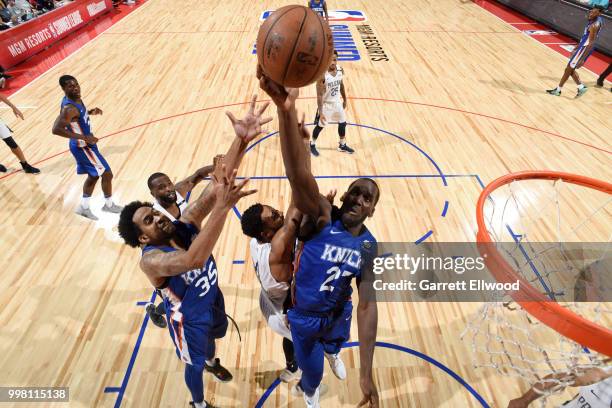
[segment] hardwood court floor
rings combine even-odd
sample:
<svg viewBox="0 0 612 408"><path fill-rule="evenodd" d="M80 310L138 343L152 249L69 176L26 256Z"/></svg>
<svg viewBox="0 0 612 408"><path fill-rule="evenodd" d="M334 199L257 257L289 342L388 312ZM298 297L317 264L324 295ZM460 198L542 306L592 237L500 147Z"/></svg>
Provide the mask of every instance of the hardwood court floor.
<svg viewBox="0 0 612 408"><path fill-rule="evenodd" d="M102 202L98 186L93 208L102 218L94 224L74 215L83 180L76 175L66 140L50 134L62 94L57 77L68 72L79 79L85 104L102 108L105 115L92 118L94 135L104 137L98 145L113 169L115 195L122 203L149 197L145 179L154 171L164 171L179 180L227 149L233 134L223 111L243 112L251 94L259 92L254 74L256 57L251 54L262 11L291 3L286 1L226 2L149 0L146 4L11 98L15 104L37 108L24 110L26 121L16 121L7 109L0 112L32 162L64 152L41 163L41 176L12 175L0 180L1 261L4 289L0 295L0 385L70 386L70 407L115 406L119 392L104 392L106 387L121 388L122 407L184 407L190 398L183 381L183 366L176 357L167 332L149 324L142 333L143 308L136 303L150 299L152 289L137 265L139 252L121 244L114 229L117 218L99 213ZM391 61L370 62L354 22L348 25L363 59L345 63L349 123L347 137L356 154L349 157L335 151L335 127L328 127L320 136L321 156L313 161L313 172L319 176L396 175L379 179L383 194L369 226L379 241L415 241L432 231L427 239L440 242L475 240L475 203L483 183L514 170L551 169L587 175L608 181L612 178L610 92L593 88L581 99L573 100L574 86L569 82L560 98L543 93L557 82L566 62L562 56L536 43L470 2L447 1L332 1L329 9L362 9ZM237 260L249 260L248 242L241 233L238 219L231 213L215 251L228 312L236 318L243 337L240 343L234 329L218 345L219 357L234 373L234 382L220 385L205 377L206 398L223 407L253 407L273 382L283 362L281 342L263 323L258 308L259 287L250 264L233 264ZM477 304L380 304L378 339L422 352L456 372L494 407L504 406L526 385L471 366L470 345L458 339ZM375 374L384 407L481 407L473 395L445 372L421 359L394 349L378 348L375 357ZM342 352L349 378L341 383L326 369L324 380L332 390L321 400L324 407L353 406L359 401L358 350L353 347ZM271 136L247 154L239 173L251 176L283 176L278 138ZM240 212L258 200L286 210L290 196L286 179L253 179L260 193L239 203ZM284 384L271 393L264 407L302 407L302 400L292 397ZM313 118L316 106L313 86L302 90L298 108ZM320 189L346 188L351 178L321 178ZM7 149L1 148L0 162L15 169L16 161ZM579 75L591 85L597 77L584 69ZM445 187L440 172L452 176ZM276 119L268 128L276 130Z"/></svg>

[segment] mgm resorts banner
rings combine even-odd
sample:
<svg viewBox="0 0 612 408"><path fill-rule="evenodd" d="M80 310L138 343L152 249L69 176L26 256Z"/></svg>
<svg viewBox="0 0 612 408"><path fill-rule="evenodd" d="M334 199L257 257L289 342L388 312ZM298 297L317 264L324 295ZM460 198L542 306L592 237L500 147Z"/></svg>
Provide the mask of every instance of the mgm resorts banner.
<svg viewBox="0 0 612 408"><path fill-rule="evenodd" d="M9 68L21 62L52 45L71 33L86 25L91 20L108 12L113 8L111 0L77 0L60 7L10 29L0 32L0 64L5 68Z"/></svg>
<svg viewBox="0 0 612 408"><path fill-rule="evenodd" d="M587 14L589 9L588 6L573 3L569 1L549 0L497 0L498 2L518 11L523 14L535 20L552 28L558 32L579 40L583 34L588 21ZM612 57L612 14L609 9L602 16L604 19L604 24L596 44L596 49L601 52Z"/></svg>
<svg viewBox="0 0 612 408"><path fill-rule="evenodd" d="M360 294L380 302L451 302L508 301L512 299L523 301L591 302L612 301L612 243L541 243L519 242L488 244L464 243L380 243L374 244L365 242L360 255L361 273ZM341 248L326 249L327 258L333 257L332 249L338 249L336 255L341 257Z"/></svg>

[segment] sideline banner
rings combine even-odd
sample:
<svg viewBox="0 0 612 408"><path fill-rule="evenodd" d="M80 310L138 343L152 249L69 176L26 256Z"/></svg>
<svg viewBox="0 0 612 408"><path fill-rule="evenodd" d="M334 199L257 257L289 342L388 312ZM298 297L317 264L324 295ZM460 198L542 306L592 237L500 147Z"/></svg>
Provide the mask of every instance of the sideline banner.
<svg viewBox="0 0 612 408"><path fill-rule="evenodd" d="M77 0L36 18L5 31L0 32L0 64L5 68L9 68L38 53L64 37L82 27L94 18L102 15L112 9L112 0Z"/></svg>

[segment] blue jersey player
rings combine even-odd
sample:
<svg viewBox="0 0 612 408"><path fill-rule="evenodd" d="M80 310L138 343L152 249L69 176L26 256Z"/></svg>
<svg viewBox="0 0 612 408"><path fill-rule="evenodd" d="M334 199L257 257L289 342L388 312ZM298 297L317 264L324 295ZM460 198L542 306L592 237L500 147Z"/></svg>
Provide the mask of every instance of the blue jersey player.
<svg viewBox="0 0 612 408"><path fill-rule="evenodd" d="M91 211L89 202L95 186L99 178L102 177L102 188L105 199L105 204L101 210L113 213L118 213L123 209L112 201L112 184L113 174L107 162L99 151L97 145L98 140L92 133L89 115L102 115L102 111L99 107L87 110L81 96L80 86L76 79L69 75L63 75L58 81L65 94L61 104L61 111L53 126L52 133L70 139L69 146L77 164L77 174L87 174L87 178L84 183L82 199L76 213L92 220L98 219Z"/></svg>
<svg viewBox="0 0 612 408"><path fill-rule="evenodd" d="M268 93L278 108L281 149L286 173L292 189L292 199L299 211L312 221L301 226L300 237L305 237L301 252L297 254L296 266L294 307L287 312L298 365L303 372L302 377L296 388L297 393L302 391L308 408L319 408L319 395L325 356L329 361L335 375L342 379L347 375L338 354L343 343L348 340L353 306L351 300L351 280L356 277L359 293L359 303L357 307L358 330L360 345L360 384L363 394L360 406L378 407L378 395L372 379L372 364L377 327L377 307L371 296L371 285L364 284L361 275L365 260L362 249L375 247L376 240L364 224L365 219L373 215L380 193L377 185L372 179L360 178L353 182L342 196L340 208L335 207L321 194L316 181L307 165L308 155L303 146L299 130L295 105L298 90L291 90L289 95L282 87L263 76L262 71L258 69L261 88Z"/></svg>
<svg viewBox="0 0 612 408"><path fill-rule="evenodd" d="M545 91L552 95L561 96L561 89L570 75L578 86L576 98L587 92L587 87L581 82L576 70L583 66L583 65L594 50L595 43L603 24L603 19L601 16L603 8L599 6L595 6L588 12L588 21L583 34L579 43L575 48L572 53L559 84L556 88Z"/></svg>
<svg viewBox="0 0 612 408"><path fill-rule="evenodd" d="M221 232L228 212L240 198L255 192L242 190L248 179L234 185L236 169L239 165L249 142L262 133L261 126L273 119L260 119L267 103L255 114L254 109L256 101L254 96L249 113L242 119L238 120L228 112L236 137L225 156L215 160L212 184L182 212L179 219L174 223L165 215L154 208L153 204L136 201L129 204L121 212L118 229L126 244L143 250L140 266L154 287L161 291L164 302L170 335L175 345L178 357L185 363L185 380L193 398L192 405L196 408L211 406L204 400L203 375L204 370L211 372L221 381L230 381L232 376L215 357L215 340L224 336L227 326L223 296L218 284L218 274L212 250ZM206 223L202 226L203 220L208 215Z"/></svg>
<svg viewBox="0 0 612 408"><path fill-rule="evenodd" d="M324 0L318 0L320 1L313 0L309 0L308 5L309 8L322 17L327 21L329 21L329 17L327 7L326 1Z"/></svg>

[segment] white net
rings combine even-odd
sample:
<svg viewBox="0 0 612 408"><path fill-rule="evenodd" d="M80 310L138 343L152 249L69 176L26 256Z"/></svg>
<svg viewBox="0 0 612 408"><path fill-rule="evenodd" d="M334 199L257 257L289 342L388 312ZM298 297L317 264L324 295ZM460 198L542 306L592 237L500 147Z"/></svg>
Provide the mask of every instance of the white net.
<svg viewBox="0 0 612 408"><path fill-rule="evenodd" d="M500 187L487 198L483 213L487 229L498 251L519 275L542 294L575 313L609 330L612 322L611 284L612 260L610 252L612 236L612 194L558 180L520 180ZM474 319L469 322L463 337L471 339L475 366L490 367L504 375L520 377L542 394L541 406L546 406L547 397L559 392L572 383L574 377L587 369L606 365L606 356L588 349L556 332L530 315L508 296L501 302L485 304Z"/></svg>

